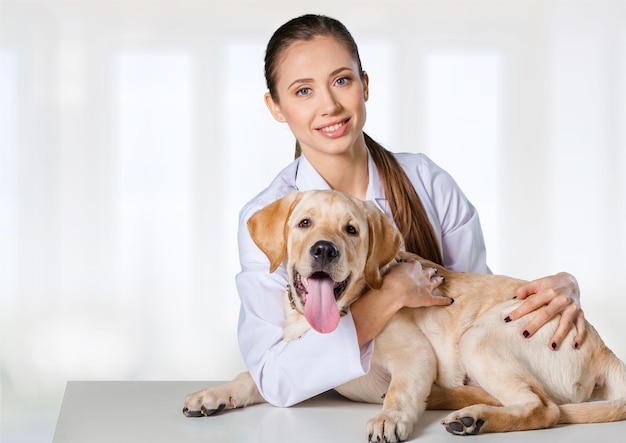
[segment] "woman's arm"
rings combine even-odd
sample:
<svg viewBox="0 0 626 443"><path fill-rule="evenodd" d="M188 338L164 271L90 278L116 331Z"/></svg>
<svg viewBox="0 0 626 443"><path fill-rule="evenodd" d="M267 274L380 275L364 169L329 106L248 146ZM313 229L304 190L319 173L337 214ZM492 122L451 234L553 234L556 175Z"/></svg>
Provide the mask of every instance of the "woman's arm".
<svg viewBox="0 0 626 443"><path fill-rule="evenodd" d="M382 330L393 315L403 307L419 307L440 305L446 307L454 301L447 297L433 296L432 291L443 282L443 278L436 275L435 268L423 269L419 261L405 261L394 265L384 277L382 286L379 290L370 289L357 300L350 308L357 333L358 341L360 347L364 346L376 337Z"/></svg>

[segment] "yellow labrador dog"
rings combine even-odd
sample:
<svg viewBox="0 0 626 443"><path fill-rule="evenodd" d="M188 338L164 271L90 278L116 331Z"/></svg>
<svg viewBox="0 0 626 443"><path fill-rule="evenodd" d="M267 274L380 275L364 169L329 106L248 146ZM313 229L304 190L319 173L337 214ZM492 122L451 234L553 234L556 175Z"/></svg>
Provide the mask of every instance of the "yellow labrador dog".
<svg viewBox="0 0 626 443"><path fill-rule="evenodd" d="M377 338L369 374L336 388L343 395L355 401L383 404L382 411L367 423L369 440L393 442L407 439L427 404L432 409L460 409L445 417L442 423L450 433L460 435L548 428L558 423L584 423L626 420L626 367L605 345L594 328L587 324L587 338L579 350L565 345L555 352L546 346L557 326L556 318L528 339L519 339L519 326L503 319L521 302L512 299L512 294L524 281L502 276L454 272L417 257L425 268L434 268L446 281L435 290L455 300L449 307L403 309L396 314ZM252 238L269 259L271 273L282 263L286 265L290 281L285 298L284 340L297 339L311 327L324 334L335 329L342 314L367 287L380 288L385 271L404 255L399 252L401 239L397 230L374 205L334 191L293 192L250 217L248 225ZM248 373L243 373L225 385L206 389L186 397L183 412L188 416L203 416L264 401ZM576 333L572 328L569 339Z"/></svg>

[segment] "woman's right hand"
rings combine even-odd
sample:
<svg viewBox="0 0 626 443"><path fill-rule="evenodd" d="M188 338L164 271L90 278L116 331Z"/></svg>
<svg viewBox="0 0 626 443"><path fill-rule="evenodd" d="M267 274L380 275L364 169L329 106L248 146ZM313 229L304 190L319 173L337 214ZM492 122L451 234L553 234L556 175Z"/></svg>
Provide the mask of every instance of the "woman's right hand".
<svg viewBox="0 0 626 443"><path fill-rule="evenodd" d="M432 291L443 283L443 276L438 276L435 269L431 268L424 269L418 261L410 258L397 263L393 264L383 278L383 286L378 290L370 289L351 305L351 310L357 333L359 347L363 347L381 332L389 320L396 312L404 307L414 308L432 306L448 306L453 303L453 299L446 297L433 295Z"/></svg>
<svg viewBox="0 0 626 443"><path fill-rule="evenodd" d="M411 258L404 258L401 262L394 264L385 276L383 280L383 289L390 294L394 294L401 306L413 308L433 306L446 306L452 304L454 300L448 297L433 295L433 290L442 284L444 280L443 276L437 275L436 268L423 268L420 262Z"/></svg>

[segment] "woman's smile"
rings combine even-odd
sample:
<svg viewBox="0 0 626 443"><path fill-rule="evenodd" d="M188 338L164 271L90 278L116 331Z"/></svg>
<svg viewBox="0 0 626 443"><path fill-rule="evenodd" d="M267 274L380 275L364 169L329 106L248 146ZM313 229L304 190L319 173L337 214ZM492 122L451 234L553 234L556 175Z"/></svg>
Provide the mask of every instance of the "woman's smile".
<svg viewBox="0 0 626 443"><path fill-rule="evenodd" d="M349 118L340 121L336 123L332 123L326 126L318 128L317 129L320 133L326 137L332 138L336 138L341 136L345 134L349 127L349 123L350 119Z"/></svg>

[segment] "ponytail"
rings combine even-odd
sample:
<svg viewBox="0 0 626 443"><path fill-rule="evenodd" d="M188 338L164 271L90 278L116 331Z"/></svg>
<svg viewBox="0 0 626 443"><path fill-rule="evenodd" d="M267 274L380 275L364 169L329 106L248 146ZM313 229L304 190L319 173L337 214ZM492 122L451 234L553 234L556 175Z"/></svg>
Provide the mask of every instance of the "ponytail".
<svg viewBox="0 0 626 443"><path fill-rule="evenodd" d="M396 224L404 240L406 251L413 253L443 266L443 257L435 233L420 199L408 177L394 156L364 132L365 142L379 171L383 183L384 191Z"/></svg>

